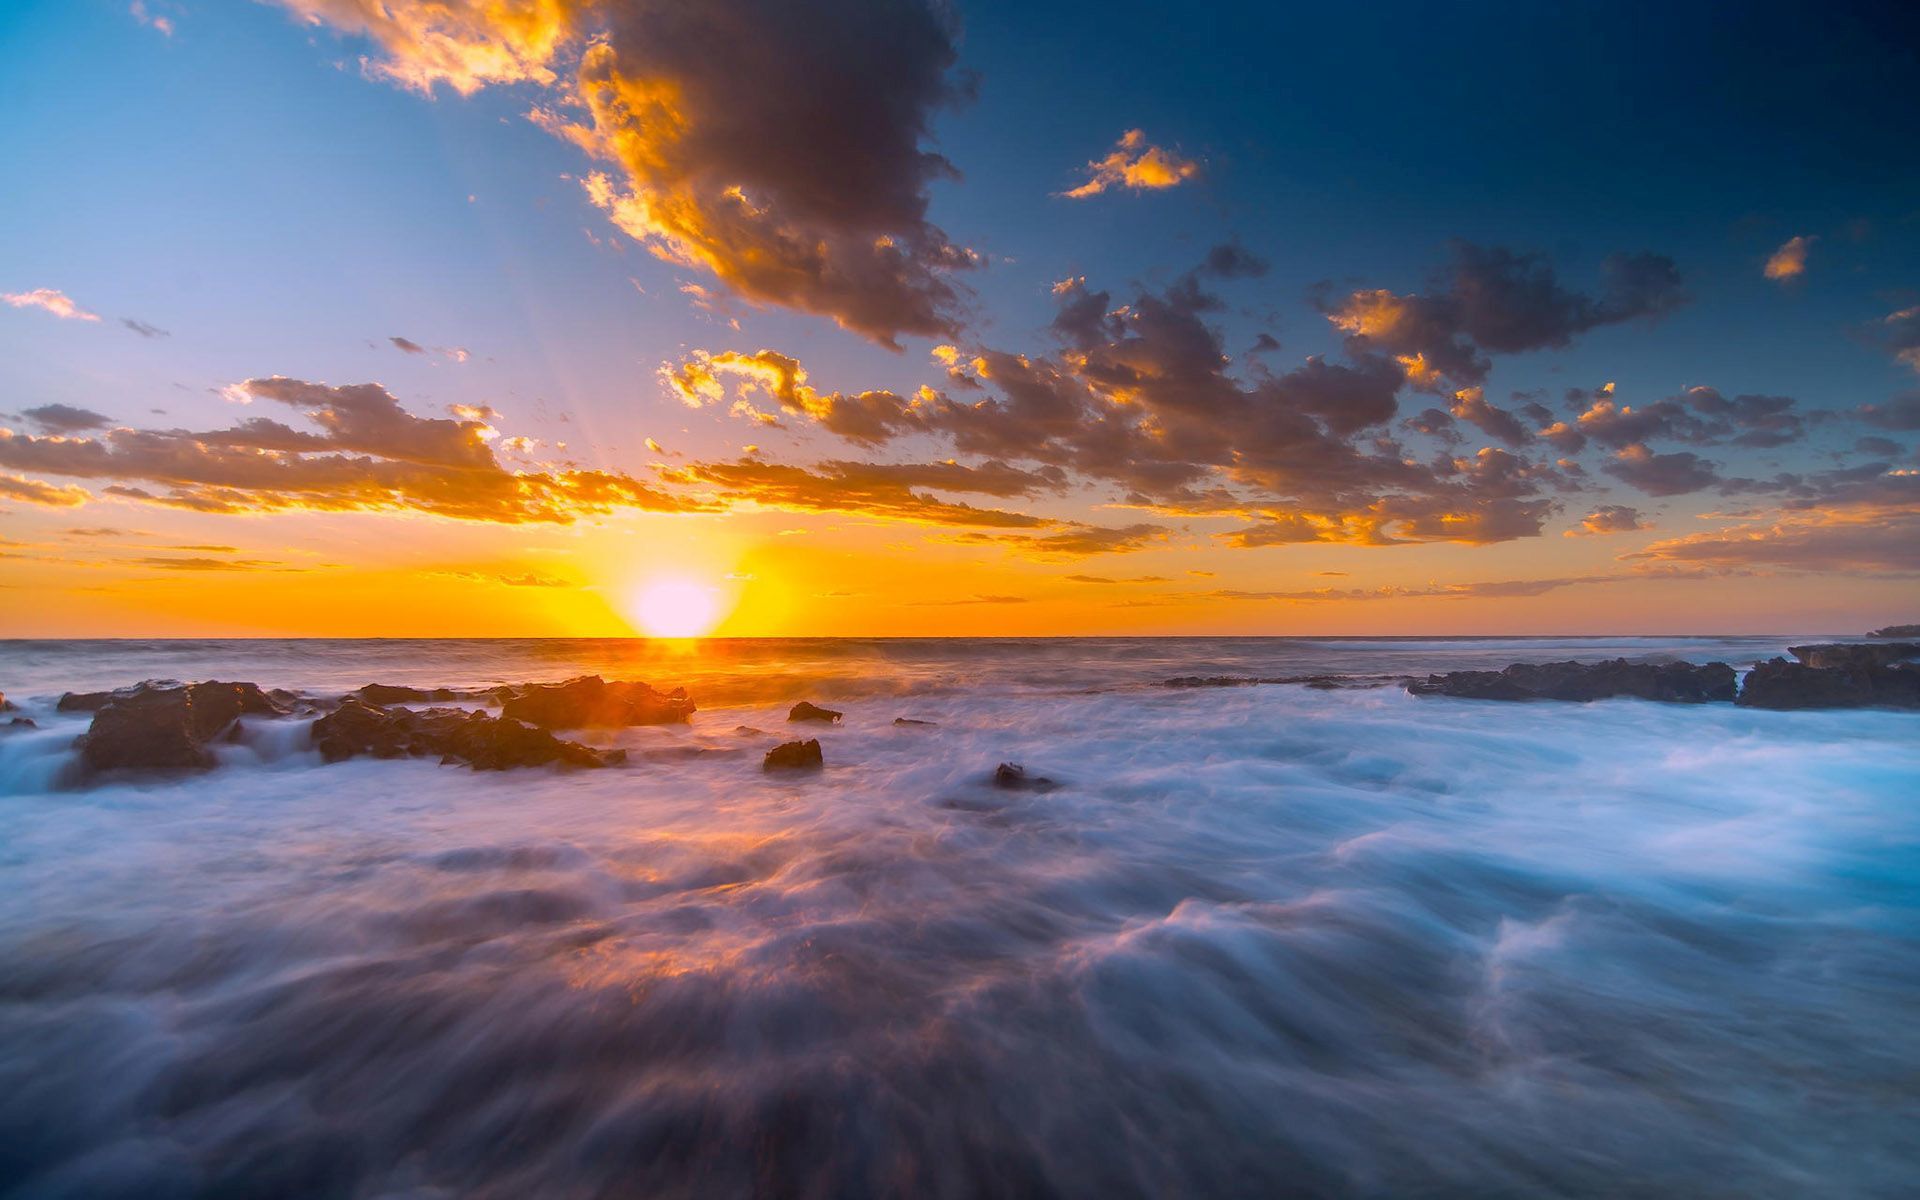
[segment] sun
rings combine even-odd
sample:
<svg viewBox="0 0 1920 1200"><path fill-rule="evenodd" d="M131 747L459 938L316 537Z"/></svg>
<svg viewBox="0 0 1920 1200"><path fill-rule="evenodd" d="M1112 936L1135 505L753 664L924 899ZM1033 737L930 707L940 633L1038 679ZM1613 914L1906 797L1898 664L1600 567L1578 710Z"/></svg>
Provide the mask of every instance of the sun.
<svg viewBox="0 0 1920 1200"><path fill-rule="evenodd" d="M656 579L642 586L635 595L635 617L645 632L657 638L690 638L702 636L711 630L721 616L715 588L683 579Z"/></svg>

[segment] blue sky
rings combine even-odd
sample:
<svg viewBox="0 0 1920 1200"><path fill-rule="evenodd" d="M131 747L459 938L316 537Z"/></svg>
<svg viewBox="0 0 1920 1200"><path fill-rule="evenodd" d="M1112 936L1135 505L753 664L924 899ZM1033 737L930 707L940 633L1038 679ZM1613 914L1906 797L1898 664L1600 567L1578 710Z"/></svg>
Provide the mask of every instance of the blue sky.
<svg viewBox="0 0 1920 1200"><path fill-rule="evenodd" d="M737 45L667 28L650 2L581 7L552 0L559 41L536 52L554 75L403 86L421 58L401 26L487 51L523 35L482 5L456 30L413 25L397 0L371 25L356 0L128 5L90 2L0 8L14 118L0 127L1 293L56 292L101 320L65 319L34 303L0 309L0 424L19 433L0 471L55 491L7 504L0 529L35 591L106 577L168 585L136 545L72 548L69 526L128 526L169 542L311 545L331 572L367 569L341 548L381 541L380 570L443 569L437 554L510 558L522 525L424 507L400 488L376 502L294 490L211 508L198 480L71 466L28 438L112 439L114 430L208 434L243 416L233 385L278 376L335 387L376 382L416 419L485 408L500 436L530 438L516 470L600 470L655 486L660 468L732 462L746 451L780 466L1009 462L1034 478L1022 493L915 486L911 495L1014 512L1058 533L1149 526L1123 568L1172 559L1276 597L1268 609L1228 603L1232 626L1278 624L1351 600L1403 623L1456 623L1474 597L1392 594L1531 578L1549 582L1532 611L1491 607L1486 620L1604 622L1602 602L1566 607L1602 574L1691 571L1702 612L1756 571L1793 599L1753 620L1791 620L1834 572L1859 578L1860 619L1911 599L1913 426L1891 412L1920 386L1900 315L1920 302L1920 21L1897 5L1700 5L1212 6L966 4L934 15L905 0L781 45L756 0L721 3ZM1704 385L1725 396L1790 396L1800 431L1775 445L1740 446L1737 427L1646 441L1644 455L1693 454L1712 463L1712 483L1655 496L1606 472L1630 443L1576 451L1585 471L1507 497L1439 478L1306 485L1220 440L1291 393L1257 385L1317 357L1345 368L1398 353L1353 341L1332 317L1359 294L1443 297L1462 244L1510 251L1575 307L1603 296L1609 255L1655 255L1679 282L1656 302L1523 347L1489 350L1486 377L1399 387L1392 417L1354 430L1315 410L1340 443L1386 461L1497 449L1551 472L1543 415L1507 444L1462 421L1439 443L1402 423L1475 384L1503 412L1534 403L1577 425L1568 391L1614 383L1613 404L1645 407ZM1222 243L1243 249L1259 270L1199 279L1208 298L1176 331L1211 330L1251 408L1230 420L1216 406L1178 467L1234 497L1142 493L1134 476L1070 438L1021 450L1013 424L966 439L1002 380L953 378L932 351L1027 355L1086 388L1084 417L1147 412L1139 458L1183 401L1164 377L1114 391L1101 357L1129 371L1165 352L1122 306L1174 291ZM682 229L678 253L619 228L581 186L594 170L636 197L726 182L729 168L780 230L942 235L981 261L899 286L959 289L941 330L849 330L868 301L761 289L728 276L733 244ZM882 534L819 526L857 556L913 550L1002 597L1076 567L1022 535L954 542L964 511L924 520L897 504L808 500L703 476L664 481L743 546L778 526L881 522ZM613 50L615 79L704 87L705 56L754 63L688 116L691 183L650 173L645 150L588 152L528 119L530 108L585 113L572 79L595 43ZM745 375L720 375L721 400L690 408L660 377L692 357L768 350L798 361L819 393L889 392L904 404L885 437L863 440L762 390L733 405ZM1534 532L1474 541L1356 515L1383 498L1392 512L1527 504ZM1127 131L1193 171L1176 184L1064 197ZM741 167L728 148L852 78L866 91L795 133L794 166ZM1080 277L1119 314L1085 367L1061 341L1055 283ZM1157 596L1171 630L1211 625L1222 605L1202 584ZM590 503L556 523L631 532L659 519L654 510ZM1602 507L1632 508L1639 528L1572 540L1560 535ZM1317 534L1246 549L1236 531L1282 524L1311 513ZM1031 596L1053 622L1140 598ZM892 138L945 157L953 171L914 176L910 159L865 148ZM1726 482L1827 474L1880 461L1886 476L1756 488ZM52 404L108 419L60 432L23 414ZM1815 519L1882 549L1809 550ZM1762 266L1793 238L1805 239L1804 270L1769 280ZM1786 521L1788 551L1722 551ZM1598 588L1647 612L1644 578ZM744 96L790 69L787 98ZM661 138L599 119L599 137ZM922 386L945 395L945 416L912 400ZM835 193L836 171L873 184ZM106 601L89 622L129 619ZM1278 349L1244 355L1263 332Z"/></svg>

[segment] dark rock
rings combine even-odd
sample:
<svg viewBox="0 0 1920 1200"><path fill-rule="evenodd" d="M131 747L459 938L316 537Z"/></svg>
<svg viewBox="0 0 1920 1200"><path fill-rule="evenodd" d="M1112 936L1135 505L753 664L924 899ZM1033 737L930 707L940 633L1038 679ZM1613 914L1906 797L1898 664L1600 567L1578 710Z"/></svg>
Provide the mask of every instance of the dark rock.
<svg viewBox="0 0 1920 1200"><path fill-rule="evenodd" d="M313 723L313 742L325 761L336 762L363 754L378 758L439 756L443 763L463 763L481 771L559 763L584 767L600 767L624 760L624 751L607 752L556 738L547 731L512 718L454 708L383 709L349 697L338 709Z"/></svg>
<svg viewBox="0 0 1920 1200"><path fill-rule="evenodd" d="M1874 707L1920 709L1920 669L1902 666L1816 667L1776 658L1755 665L1746 678L1737 702L1742 706L1780 710Z"/></svg>
<svg viewBox="0 0 1920 1200"><path fill-rule="evenodd" d="M788 722L817 721L832 723L840 721L844 714L839 711L823 708L806 701L802 701L793 706L788 715Z"/></svg>
<svg viewBox="0 0 1920 1200"><path fill-rule="evenodd" d="M1023 766L1002 761L997 767L992 777L992 786L1005 790L1029 791L1044 793L1056 790L1060 785L1049 777L1029 775Z"/></svg>
<svg viewBox="0 0 1920 1200"><path fill-rule="evenodd" d="M413 702L450 700L455 698L453 691L444 688L429 690L403 685L374 684L365 685L352 694L370 705L383 706Z"/></svg>
<svg viewBox="0 0 1920 1200"><path fill-rule="evenodd" d="M784 743L768 751L763 762L763 769L770 771L785 769L817 769L823 767L824 763L821 745L818 739Z"/></svg>
<svg viewBox="0 0 1920 1200"><path fill-rule="evenodd" d="M548 729L564 729L685 723L696 707L683 688L663 694L644 682L608 682L597 676L585 676L557 684L532 684L513 690L503 703L501 715Z"/></svg>
<svg viewBox="0 0 1920 1200"><path fill-rule="evenodd" d="M1869 632L1866 636L1873 638L1920 638L1920 624L1906 624L1889 626Z"/></svg>
<svg viewBox="0 0 1920 1200"><path fill-rule="evenodd" d="M209 681L187 685L148 682L107 694L108 698L96 707L90 730L76 742L86 766L91 770L209 768L216 760L206 746L243 715L282 716L286 711L253 684Z"/></svg>
<svg viewBox="0 0 1920 1200"><path fill-rule="evenodd" d="M1789 647L1789 652L1807 666L1825 669L1868 669L1891 666L1920 656L1920 643L1899 641L1889 642L1825 644Z"/></svg>
<svg viewBox="0 0 1920 1200"><path fill-rule="evenodd" d="M14 717L7 722L7 727L17 729L30 729L38 727L36 722L30 718L22 717Z"/></svg>
<svg viewBox="0 0 1920 1200"><path fill-rule="evenodd" d="M1507 701L1552 700L1584 702L1616 697L1628 697L1675 703L1697 703L1734 700L1737 677L1728 664L1638 663L1620 659L1590 664L1569 661L1537 664L1514 664L1500 671L1464 671L1431 676L1406 684L1410 694Z"/></svg>
<svg viewBox="0 0 1920 1200"><path fill-rule="evenodd" d="M1224 688L1263 685L1302 685L1319 690L1369 689L1382 687L1392 683L1404 684L1410 681L1407 676L1318 674L1278 677L1228 676L1184 676L1165 679L1160 686L1177 689Z"/></svg>
<svg viewBox="0 0 1920 1200"><path fill-rule="evenodd" d="M4 693L0 691L0 712L14 711L18 707L6 699Z"/></svg>
<svg viewBox="0 0 1920 1200"><path fill-rule="evenodd" d="M924 720L901 717L897 717L893 723L896 726L933 727L938 723Z"/></svg>

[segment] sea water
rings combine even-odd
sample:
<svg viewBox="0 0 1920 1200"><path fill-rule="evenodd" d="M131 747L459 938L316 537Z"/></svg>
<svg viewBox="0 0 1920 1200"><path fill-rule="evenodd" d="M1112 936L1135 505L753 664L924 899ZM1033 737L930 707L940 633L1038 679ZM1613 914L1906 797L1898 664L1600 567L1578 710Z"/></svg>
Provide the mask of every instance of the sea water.
<svg viewBox="0 0 1920 1200"><path fill-rule="evenodd" d="M1378 677L1549 659L1625 657L1752 663L1793 639L1252 640L1248 639L613 642L0 642L0 686L41 728L0 733L0 1195L30 1197L1909 1196L1920 1164L1920 715L1876 711L1784 713L1638 702L1504 704L1409 696L1401 687L1163 686L1172 677ZM158 678L247 680L328 695L369 682L456 686L585 674L689 687L701 709L689 725L571 734L631 754L621 768L480 773L428 761L320 763L301 719L251 724L209 773L63 786L85 717L52 710L59 693ZM821 738L827 766L818 774L765 774L764 750L795 735ZM835 726L788 726L786 708L803 698L846 711ZM993 788L1000 761L1059 784L1049 792Z"/></svg>

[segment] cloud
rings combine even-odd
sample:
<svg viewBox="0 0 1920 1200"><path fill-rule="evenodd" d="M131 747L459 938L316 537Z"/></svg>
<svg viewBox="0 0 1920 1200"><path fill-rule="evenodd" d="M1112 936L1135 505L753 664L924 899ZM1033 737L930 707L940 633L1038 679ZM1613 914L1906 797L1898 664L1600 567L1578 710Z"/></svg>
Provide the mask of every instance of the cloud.
<svg viewBox="0 0 1920 1200"><path fill-rule="evenodd" d="M912 602L916 606L1005 605L1028 603L1030 598L1015 595L977 594L968 598Z"/></svg>
<svg viewBox="0 0 1920 1200"><path fill-rule="evenodd" d="M1714 464L1690 452L1656 454L1642 443L1625 446L1603 470L1607 473L1650 495L1664 497L1699 491L1720 481Z"/></svg>
<svg viewBox="0 0 1920 1200"><path fill-rule="evenodd" d="M1486 401L1482 388L1476 386L1456 392L1450 410L1452 416L1469 422L1489 435L1514 447L1533 440L1531 433L1513 414Z"/></svg>
<svg viewBox="0 0 1920 1200"><path fill-rule="evenodd" d="M424 355L428 353L425 347L404 337L398 336L392 336L388 339L395 348L405 353L416 355Z"/></svg>
<svg viewBox="0 0 1920 1200"><path fill-rule="evenodd" d="M1570 537L1605 535L1638 531L1648 528L1638 510L1632 507L1621 505L1603 505L1587 514L1578 526L1565 531L1565 536Z"/></svg>
<svg viewBox="0 0 1920 1200"><path fill-rule="evenodd" d="M159 339L171 337L170 332L166 330L135 318L124 317L119 319L122 326L144 338L151 339Z"/></svg>
<svg viewBox="0 0 1920 1200"><path fill-rule="evenodd" d="M725 400L732 380L737 414L764 419L745 398L757 392L771 398L785 411L808 418L848 440L871 445L923 427L912 403L889 391L869 391L850 396L839 392L821 393L808 385L808 375L797 359L764 348L754 353L696 351L678 365L663 364L658 374L669 391L693 408Z"/></svg>
<svg viewBox="0 0 1920 1200"><path fill-rule="evenodd" d="M172 571L195 572L299 571L305 568L289 567L277 561L269 560L193 557L150 556L124 560L135 566Z"/></svg>
<svg viewBox="0 0 1920 1200"><path fill-rule="evenodd" d="M1000 472L948 464L890 465L853 463L826 463L816 470L744 458L730 462L704 462L658 469L663 480L677 485L706 489L725 501L795 511L840 512L927 525L1034 528L1058 524L1045 517L942 500L912 489L932 479L945 490L983 491L990 495L1007 485Z"/></svg>
<svg viewBox="0 0 1920 1200"><path fill-rule="evenodd" d="M518 574L510 574L495 572L447 570L428 572L432 574L477 583L499 586L525 588L571 588L577 585L565 580L529 571Z"/></svg>
<svg viewBox="0 0 1920 1200"><path fill-rule="evenodd" d="M393 347L406 354L421 356L438 355L457 363L466 363L471 356L467 349L459 347L428 347L402 336L391 336L387 339Z"/></svg>
<svg viewBox="0 0 1920 1200"><path fill-rule="evenodd" d="M1883 405L1869 404L1861 406L1857 411L1860 418L1869 424L1879 428L1896 431L1920 430L1920 392L1909 392L1896 397Z"/></svg>
<svg viewBox="0 0 1920 1200"><path fill-rule="evenodd" d="M75 301L59 290L43 288L21 293L0 293L0 300L15 308L38 308L60 318L96 322L101 319L98 315L80 308Z"/></svg>
<svg viewBox="0 0 1920 1200"><path fill-rule="evenodd" d="M263 416L210 431L113 429L97 437L35 436L0 428L0 466L79 478L115 481L102 492L116 497L203 512L252 513L300 509L324 511L408 511L475 521L564 523L621 508L684 512L699 506L620 473L580 469L510 470L500 464L488 443L495 431L480 421L415 417L379 384L331 386L277 376L238 384L230 393L243 400L265 400L292 409L306 429Z"/></svg>
<svg viewBox="0 0 1920 1200"><path fill-rule="evenodd" d="M0 497L51 507L75 507L85 503L92 497L83 488L53 485L37 480L0 472Z"/></svg>
<svg viewBox="0 0 1920 1200"><path fill-rule="evenodd" d="M1087 199L1117 186L1133 190L1161 190L1174 187L1197 176L1200 170L1199 164L1164 148L1150 144L1141 129L1131 129L1124 133L1107 156L1087 164L1088 177L1085 182L1061 194L1071 199Z"/></svg>
<svg viewBox="0 0 1920 1200"><path fill-rule="evenodd" d="M1797 279L1805 273L1810 249L1816 238L1809 236L1795 236L1776 249L1765 262L1763 272L1765 278L1783 283Z"/></svg>
<svg viewBox="0 0 1920 1200"><path fill-rule="evenodd" d="M1165 527L1151 523L1138 523L1122 527L1105 527L1068 523L1069 527L1055 533L1037 536L1001 535L967 535L958 540L1000 544L1025 557L1042 560L1080 558L1103 554L1136 552L1166 541L1170 533Z"/></svg>
<svg viewBox="0 0 1920 1200"><path fill-rule="evenodd" d="M1791 515L1776 521L1727 528L1653 543L1629 558L1654 563L1685 563L1724 569L1771 567L1795 571L1894 574L1920 574L1920 511L1872 510L1862 512Z"/></svg>
<svg viewBox="0 0 1920 1200"><path fill-rule="evenodd" d="M943 6L920 0L827 0L801 5L779 0L626 0L451 4L435 0L281 0L306 19L374 40L381 52L371 71L424 92L444 83L465 95L492 84L525 83L543 90L532 119L605 164L582 178L588 198L618 226L668 263L709 271L743 299L819 314L888 346L901 335L952 335L962 299L948 276L976 261L927 220L930 184L955 173L948 161L924 147L934 111L966 98L967 79L955 77L956 35Z"/></svg>
<svg viewBox="0 0 1920 1200"><path fill-rule="evenodd" d="M1416 387L1436 388L1442 378L1463 386L1483 383L1491 367L1488 355L1564 347L1577 335L1601 326L1660 316L1685 302L1680 275L1672 260L1655 254L1614 254L1604 261L1598 296L1565 289L1542 256L1456 242L1452 262L1426 294L1401 295L1384 289L1357 291L1323 308L1328 320L1345 333L1355 352L1387 352L1399 361Z"/></svg>
<svg viewBox="0 0 1920 1200"><path fill-rule="evenodd" d="M1899 361L1915 371L1920 373L1920 305L1890 313L1868 330L1869 337L1879 344Z"/></svg>
<svg viewBox="0 0 1920 1200"><path fill-rule="evenodd" d="M1623 575L1587 575L1544 579L1489 581L1450 584L1404 585L1386 585L1374 588L1329 588L1287 591L1218 590L1201 594L1206 598L1226 600L1301 603L1335 602L1342 603L1369 601L1431 598L1454 599L1485 598L1524 598L1537 596L1568 587L1619 582L1630 577Z"/></svg>
<svg viewBox="0 0 1920 1200"><path fill-rule="evenodd" d="M20 416L48 433L63 434L107 427L113 423L111 418L84 408L56 403L26 409L21 412Z"/></svg>
<svg viewBox="0 0 1920 1200"><path fill-rule="evenodd" d="M174 23L168 16L152 12L146 0L132 0L129 6L129 12L137 22L144 26L154 29L167 37L171 37L175 31Z"/></svg>

